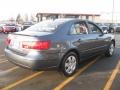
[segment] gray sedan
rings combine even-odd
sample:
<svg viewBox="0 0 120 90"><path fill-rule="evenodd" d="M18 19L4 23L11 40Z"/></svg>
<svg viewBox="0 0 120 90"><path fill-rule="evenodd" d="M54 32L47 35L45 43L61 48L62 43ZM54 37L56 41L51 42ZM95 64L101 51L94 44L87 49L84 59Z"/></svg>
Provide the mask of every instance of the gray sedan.
<svg viewBox="0 0 120 90"><path fill-rule="evenodd" d="M79 62L80 62L92 56L105 53L106 56L112 56L114 52L115 44L115 40L113 35L108 34L104 34L100 28L97 25L90 21L85 20L73 19L57 19L55 20L43 21L30 27L23 31L10 34L8 36L6 40L7 47L5 48L5 52L6 56L10 62L11 62L22 67L27 68L34 70L39 70L55 68L60 69L66 76L70 76L74 74L78 66Z"/></svg>

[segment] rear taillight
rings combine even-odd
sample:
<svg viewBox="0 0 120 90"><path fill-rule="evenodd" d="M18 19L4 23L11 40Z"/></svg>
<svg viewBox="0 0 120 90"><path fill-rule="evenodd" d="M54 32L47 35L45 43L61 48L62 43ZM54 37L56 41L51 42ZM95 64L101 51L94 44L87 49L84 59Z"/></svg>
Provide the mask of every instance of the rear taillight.
<svg viewBox="0 0 120 90"><path fill-rule="evenodd" d="M6 39L6 45L9 45L11 40L8 36Z"/></svg>
<svg viewBox="0 0 120 90"><path fill-rule="evenodd" d="M26 49L30 49L41 50L46 50L50 48L50 46L51 42L49 41L25 41L23 42L22 43L22 48Z"/></svg>

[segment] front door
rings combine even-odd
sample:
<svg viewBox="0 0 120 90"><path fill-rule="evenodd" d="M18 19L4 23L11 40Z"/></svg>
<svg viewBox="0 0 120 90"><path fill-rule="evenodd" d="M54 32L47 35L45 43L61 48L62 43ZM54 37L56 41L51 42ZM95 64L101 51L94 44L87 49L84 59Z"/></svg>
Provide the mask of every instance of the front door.
<svg viewBox="0 0 120 90"><path fill-rule="evenodd" d="M79 50L80 56L80 58L84 59L85 58L90 56L94 54L92 53L95 51L93 51L96 47L96 37L95 36L91 36L91 34L89 34L88 28L86 23L82 21L74 23L74 25L72 25L71 30L71 32L70 32L72 36L74 39L72 42L73 46L77 47L77 50Z"/></svg>

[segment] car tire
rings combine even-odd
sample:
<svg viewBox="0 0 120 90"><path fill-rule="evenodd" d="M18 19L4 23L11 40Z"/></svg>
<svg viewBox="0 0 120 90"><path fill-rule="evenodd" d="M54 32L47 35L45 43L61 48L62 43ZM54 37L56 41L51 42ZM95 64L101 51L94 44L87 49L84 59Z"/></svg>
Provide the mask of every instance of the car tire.
<svg viewBox="0 0 120 90"><path fill-rule="evenodd" d="M4 34L9 34L9 32L4 32Z"/></svg>
<svg viewBox="0 0 120 90"><path fill-rule="evenodd" d="M78 57L76 53L72 52L71 52L67 54L66 54L63 59L61 66L62 71L64 75L68 77L73 75L76 71L78 64Z"/></svg>
<svg viewBox="0 0 120 90"><path fill-rule="evenodd" d="M107 52L104 54L108 57L109 57L113 55L114 53L115 46L113 41L112 41L108 48Z"/></svg>

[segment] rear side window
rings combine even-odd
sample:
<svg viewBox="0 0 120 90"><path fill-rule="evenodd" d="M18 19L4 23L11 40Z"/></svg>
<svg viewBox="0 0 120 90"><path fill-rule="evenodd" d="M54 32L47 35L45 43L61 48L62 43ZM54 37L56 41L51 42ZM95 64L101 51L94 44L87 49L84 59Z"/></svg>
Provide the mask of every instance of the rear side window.
<svg viewBox="0 0 120 90"><path fill-rule="evenodd" d="M87 28L85 23L83 22L77 22L79 23L75 23L71 26L70 33L71 35L75 35L88 34L88 28Z"/></svg>
<svg viewBox="0 0 120 90"><path fill-rule="evenodd" d="M43 21L30 27L25 30L29 31L33 31L44 32L52 32L56 31L57 27L65 22L63 21L58 21L46 20L47 21Z"/></svg>
<svg viewBox="0 0 120 90"><path fill-rule="evenodd" d="M15 26L15 24L5 24L5 26Z"/></svg>

